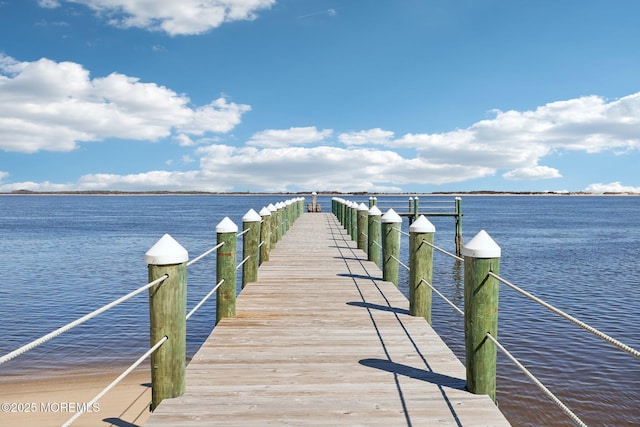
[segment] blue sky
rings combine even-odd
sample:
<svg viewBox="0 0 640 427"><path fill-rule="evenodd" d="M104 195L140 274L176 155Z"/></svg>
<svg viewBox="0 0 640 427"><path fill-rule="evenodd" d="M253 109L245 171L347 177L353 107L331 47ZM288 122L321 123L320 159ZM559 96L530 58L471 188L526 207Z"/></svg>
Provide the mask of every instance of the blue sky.
<svg viewBox="0 0 640 427"><path fill-rule="evenodd" d="M304 191L432 192L437 191L549 191L640 192L640 13L640 2L633 0L596 1L520 0L155 0L0 0L0 191L105 190Z"/></svg>

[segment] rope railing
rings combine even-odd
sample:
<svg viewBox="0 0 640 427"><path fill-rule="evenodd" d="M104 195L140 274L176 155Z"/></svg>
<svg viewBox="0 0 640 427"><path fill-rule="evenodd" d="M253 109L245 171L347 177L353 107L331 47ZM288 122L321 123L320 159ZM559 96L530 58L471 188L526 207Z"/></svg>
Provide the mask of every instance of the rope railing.
<svg viewBox="0 0 640 427"><path fill-rule="evenodd" d="M224 279L221 279L216 285L204 298L199 301L196 305L186 316L186 320L189 320L190 317L212 296L214 292L216 292L219 287L224 283Z"/></svg>
<svg viewBox="0 0 640 427"><path fill-rule="evenodd" d="M245 264L251 257L252 256L248 256L244 258L240 263L236 265L235 269L237 270Z"/></svg>
<svg viewBox="0 0 640 427"><path fill-rule="evenodd" d="M81 324L118 305L123 302L160 283L167 279L169 275L164 275L151 282L108 304L96 310L49 333L1 357L0 358L0 365L16 357L33 349Z"/></svg>
<svg viewBox="0 0 640 427"><path fill-rule="evenodd" d="M464 260L463 258L458 256L443 249L423 239L421 242L430 246L434 249L438 251L447 255L455 260L463 262Z"/></svg>
<svg viewBox="0 0 640 427"><path fill-rule="evenodd" d="M197 257L187 262L187 267L197 262L210 254L220 248L224 245L224 241L223 243L218 244Z"/></svg>
<svg viewBox="0 0 640 427"><path fill-rule="evenodd" d="M405 264L399 259L393 255L390 255L389 258L395 260L397 263L403 267L408 271L410 271L410 267Z"/></svg>
<svg viewBox="0 0 640 427"><path fill-rule="evenodd" d="M630 354L635 357L640 359L640 351L634 349L628 346L578 319L559 309L517 286L492 272L487 274L523 295L553 312L568 320L603 340Z"/></svg>
<svg viewBox="0 0 640 427"><path fill-rule="evenodd" d="M241 237L245 234L251 231L251 228L248 228L244 230L243 231L236 234L237 237Z"/></svg>
<svg viewBox="0 0 640 427"><path fill-rule="evenodd" d="M462 315L464 318L464 311L457 306L439 291L430 283L425 280L425 279L421 278L419 283L423 283L425 284L435 292L448 304L454 309L456 310L458 314Z"/></svg>
<svg viewBox="0 0 640 427"><path fill-rule="evenodd" d="M65 423L61 427L67 427L71 425L90 408L92 408L99 400L116 386L127 376L134 370L147 358L169 339L165 336L161 339L144 354L131 365L119 376L106 387L85 405L81 406L79 410Z"/></svg>
<svg viewBox="0 0 640 427"><path fill-rule="evenodd" d="M587 425L576 415L559 399L536 377L503 346L489 332L485 335L489 340L495 344L497 348L519 368L530 380L542 390L544 394L554 402L565 414L569 416L576 425L587 427Z"/></svg>

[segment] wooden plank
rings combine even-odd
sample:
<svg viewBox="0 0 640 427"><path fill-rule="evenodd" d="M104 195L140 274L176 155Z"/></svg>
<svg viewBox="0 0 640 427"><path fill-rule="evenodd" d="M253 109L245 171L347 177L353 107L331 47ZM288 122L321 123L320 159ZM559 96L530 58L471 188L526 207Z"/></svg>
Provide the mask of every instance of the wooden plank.
<svg viewBox="0 0 640 427"><path fill-rule="evenodd" d="M510 425L489 398L465 392L465 368L424 319L408 315L408 301L394 285L381 279L382 273L355 244L330 214L304 214L289 230L259 269L257 282L249 283L242 291L237 302L236 317L222 319L187 367L186 391L183 396L163 401L144 425L152 426L360 425L372 426L409 425L501 426Z"/></svg>

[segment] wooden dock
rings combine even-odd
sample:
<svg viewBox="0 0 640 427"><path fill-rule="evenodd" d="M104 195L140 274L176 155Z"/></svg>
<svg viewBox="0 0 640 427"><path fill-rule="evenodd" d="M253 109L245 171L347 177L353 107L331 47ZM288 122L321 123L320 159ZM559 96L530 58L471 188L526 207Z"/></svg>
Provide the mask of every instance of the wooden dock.
<svg viewBox="0 0 640 427"><path fill-rule="evenodd" d="M186 375L186 393L181 397L163 400L144 426L264 426L268 425L421 426L442 425L465 426L508 426L508 422L489 398L465 392L465 368L424 319L410 316L408 312L408 301L394 285L381 279L382 273L353 242L331 213L307 213L298 219L270 254L270 260L259 267L258 282L249 283L237 300L237 317L223 319L188 365Z"/></svg>

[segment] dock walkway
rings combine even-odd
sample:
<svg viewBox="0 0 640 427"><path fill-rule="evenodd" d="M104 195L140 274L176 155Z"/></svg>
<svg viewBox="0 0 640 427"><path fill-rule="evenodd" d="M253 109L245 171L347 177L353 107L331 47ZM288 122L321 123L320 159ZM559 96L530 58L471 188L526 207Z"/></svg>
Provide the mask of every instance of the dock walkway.
<svg viewBox="0 0 640 427"><path fill-rule="evenodd" d="M259 269L257 282L248 284L238 297L236 318L222 319L187 367L185 395L177 398L163 400L144 426L263 426L267 425L422 426L440 425L467 426L508 426L508 422L489 398L465 392L465 368L424 319L408 315L408 301L393 284L382 280L380 269L359 250L332 214L310 213L303 215L296 221Z"/></svg>

